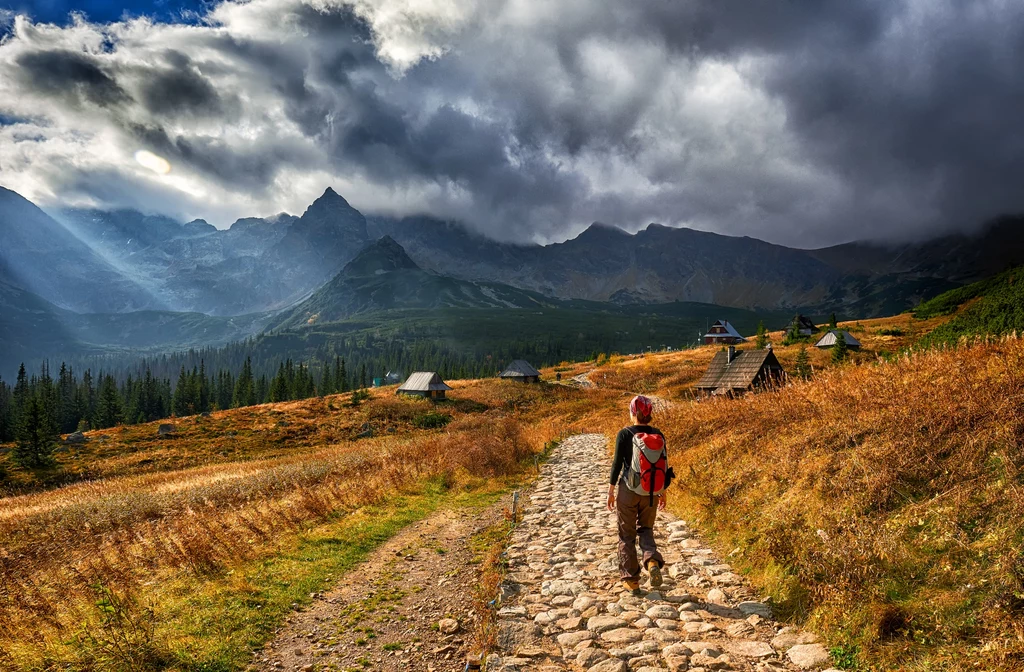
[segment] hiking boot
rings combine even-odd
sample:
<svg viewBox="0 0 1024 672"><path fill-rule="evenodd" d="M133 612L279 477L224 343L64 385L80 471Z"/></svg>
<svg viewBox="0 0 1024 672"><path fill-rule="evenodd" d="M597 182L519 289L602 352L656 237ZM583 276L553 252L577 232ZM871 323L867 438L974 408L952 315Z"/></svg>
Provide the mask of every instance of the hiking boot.
<svg viewBox="0 0 1024 672"><path fill-rule="evenodd" d="M663 583L663 579L660 565L655 561L650 561L648 564L648 570L650 577L650 585L654 588L660 587Z"/></svg>
<svg viewBox="0 0 1024 672"><path fill-rule="evenodd" d="M640 592L639 586L640 584L639 580L633 580L627 579L622 581L625 589L635 594Z"/></svg>

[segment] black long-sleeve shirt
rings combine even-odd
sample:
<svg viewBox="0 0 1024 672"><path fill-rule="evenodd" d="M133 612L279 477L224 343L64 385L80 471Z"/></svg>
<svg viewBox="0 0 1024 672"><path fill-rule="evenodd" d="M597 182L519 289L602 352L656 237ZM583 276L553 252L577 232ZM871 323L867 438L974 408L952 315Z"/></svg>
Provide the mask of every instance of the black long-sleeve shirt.
<svg viewBox="0 0 1024 672"><path fill-rule="evenodd" d="M637 433L657 434L665 438L661 431L649 425L635 425L621 429L617 436L615 455L612 464L610 478L610 485L615 485L618 481L621 474L629 468L632 457L632 445L633 435Z"/></svg>

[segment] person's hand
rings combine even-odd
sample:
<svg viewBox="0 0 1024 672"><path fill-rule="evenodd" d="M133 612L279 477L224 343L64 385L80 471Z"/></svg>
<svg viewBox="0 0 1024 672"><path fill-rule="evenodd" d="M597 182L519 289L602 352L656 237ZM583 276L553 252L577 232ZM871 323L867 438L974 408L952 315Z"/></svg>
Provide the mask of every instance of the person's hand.
<svg viewBox="0 0 1024 672"><path fill-rule="evenodd" d="M615 511L615 495L614 486L610 486L608 491L607 502L607 507L609 511Z"/></svg>
<svg viewBox="0 0 1024 672"><path fill-rule="evenodd" d="M667 498L666 493L663 492L659 497L659 501L657 507L658 510L661 511L665 509L667 504Z"/></svg>

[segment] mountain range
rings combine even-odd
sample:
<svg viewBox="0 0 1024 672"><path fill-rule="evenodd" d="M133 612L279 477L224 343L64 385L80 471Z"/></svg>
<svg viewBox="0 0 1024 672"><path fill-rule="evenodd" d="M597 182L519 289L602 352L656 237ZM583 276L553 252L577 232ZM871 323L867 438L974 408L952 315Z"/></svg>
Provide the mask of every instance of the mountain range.
<svg viewBox="0 0 1024 672"><path fill-rule="evenodd" d="M299 216L284 213L268 218L244 218L221 231L202 220L184 222L129 210L58 209L46 212L14 192L0 187L0 336L6 336L8 355L44 354L63 349L162 348L221 343L273 329L294 329L366 313L413 308L583 308L692 302L779 315L795 311L858 318L899 312L945 290L984 278L1024 261L1024 217L1006 217L992 222L977 236L952 235L921 243L893 246L862 241L810 251L755 240L654 224L634 234L598 222L571 240L549 245L517 245L492 241L459 224L422 217L366 217L330 188Z"/></svg>

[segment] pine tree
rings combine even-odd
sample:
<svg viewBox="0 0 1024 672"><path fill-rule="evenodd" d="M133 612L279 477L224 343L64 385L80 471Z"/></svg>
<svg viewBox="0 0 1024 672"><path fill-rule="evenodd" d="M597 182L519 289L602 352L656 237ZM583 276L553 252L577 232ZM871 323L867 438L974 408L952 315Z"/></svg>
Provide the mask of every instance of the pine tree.
<svg viewBox="0 0 1024 672"><path fill-rule="evenodd" d="M117 388L116 382L112 374L102 375L98 397L96 419L96 426L102 429L116 426L122 419L122 407L121 398Z"/></svg>
<svg viewBox="0 0 1024 672"><path fill-rule="evenodd" d="M335 378L337 390L340 394L349 391L350 386L346 369L345 359L338 357L336 360L336 365Z"/></svg>
<svg viewBox="0 0 1024 672"><path fill-rule="evenodd" d="M763 322L764 321L760 321L757 328L756 343L756 349L765 349L768 342L767 331Z"/></svg>
<svg viewBox="0 0 1024 672"><path fill-rule="evenodd" d="M832 349L831 355L833 363L842 363L848 358L848 346L843 331L836 331L835 334L836 338L836 342Z"/></svg>
<svg viewBox="0 0 1024 672"><path fill-rule="evenodd" d="M15 438L15 432L13 412L13 399L10 387L0 378L0 443L10 441Z"/></svg>
<svg viewBox="0 0 1024 672"><path fill-rule="evenodd" d="M175 386L172 403L172 411L175 416L181 417L187 415L188 377L184 365L182 365L179 374L177 382Z"/></svg>
<svg viewBox="0 0 1024 672"><path fill-rule="evenodd" d="M836 329L838 325L837 324L837 320L836 315L833 311L830 316L829 328L832 329Z"/></svg>
<svg viewBox="0 0 1024 672"><path fill-rule="evenodd" d="M359 389L366 389L367 385L367 371L365 363L361 367L359 381Z"/></svg>
<svg viewBox="0 0 1024 672"><path fill-rule="evenodd" d="M251 357L247 357L243 365L242 371L239 375L235 383L234 392L232 402L232 407L242 407L251 406L257 403L256 398L256 392L253 378ZM264 401L260 398L260 402Z"/></svg>
<svg viewBox="0 0 1024 672"><path fill-rule="evenodd" d="M334 393L334 383L333 381L331 365L329 360L325 360L323 366L321 380L320 384L317 390L319 396L326 396Z"/></svg>
<svg viewBox="0 0 1024 672"><path fill-rule="evenodd" d="M798 353L796 360L795 369L796 375L805 380L809 378L811 374L811 369L809 361L809 355L806 344L802 344Z"/></svg>
<svg viewBox="0 0 1024 672"><path fill-rule="evenodd" d="M51 464L53 451L55 447L56 433L53 429L54 421L48 414L47 402L42 393L35 393L28 397L21 420L18 435L18 441L14 449L12 456L15 462L24 467L39 468Z"/></svg>
<svg viewBox="0 0 1024 672"><path fill-rule="evenodd" d="M287 376L287 370L284 363L281 363L277 373L270 384L269 397L270 402L288 401L289 397L289 388Z"/></svg>

